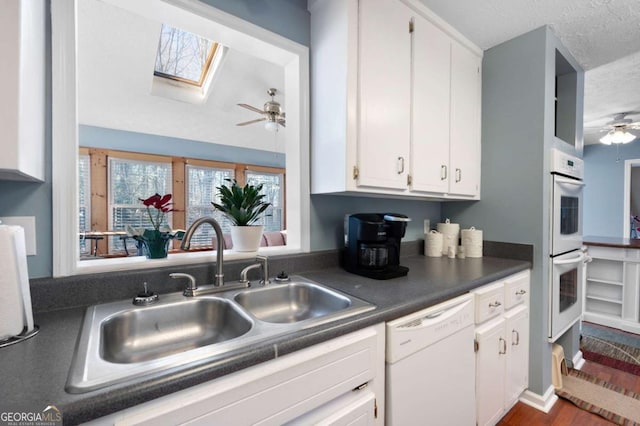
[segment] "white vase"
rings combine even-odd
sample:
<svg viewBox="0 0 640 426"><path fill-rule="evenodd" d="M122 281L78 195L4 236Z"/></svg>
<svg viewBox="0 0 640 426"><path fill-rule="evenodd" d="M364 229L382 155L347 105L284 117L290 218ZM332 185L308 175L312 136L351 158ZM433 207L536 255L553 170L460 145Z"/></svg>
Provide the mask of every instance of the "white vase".
<svg viewBox="0 0 640 426"><path fill-rule="evenodd" d="M243 252L254 252L258 250L262 236L264 225L258 225L254 226L231 226L231 236L233 244L232 251Z"/></svg>

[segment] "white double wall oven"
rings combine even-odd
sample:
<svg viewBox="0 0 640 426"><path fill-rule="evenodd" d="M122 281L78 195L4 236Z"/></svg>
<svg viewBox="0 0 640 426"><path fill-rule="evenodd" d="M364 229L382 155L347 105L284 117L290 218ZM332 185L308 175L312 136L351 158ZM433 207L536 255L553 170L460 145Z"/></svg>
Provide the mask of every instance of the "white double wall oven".
<svg viewBox="0 0 640 426"><path fill-rule="evenodd" d="M555 341L579 320L582 312L582 299L584 267L588 257L582 246L582 221L584 163L581 159L553 148L551 152L551 209L550 268L549 341Z"/></svg>

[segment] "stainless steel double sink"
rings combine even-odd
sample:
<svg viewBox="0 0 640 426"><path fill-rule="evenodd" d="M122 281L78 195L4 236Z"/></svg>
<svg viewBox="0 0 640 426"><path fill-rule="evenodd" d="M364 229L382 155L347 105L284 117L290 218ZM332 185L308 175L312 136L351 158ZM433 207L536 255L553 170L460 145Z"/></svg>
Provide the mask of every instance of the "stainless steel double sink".
<svg viewBox="0 0 640 426"><path fill-rule="evenodd" d="M166 373L218 360L268 339L347 317L373 309L372 304L301 277L292 277L289 282L272 284L258 288L235 290L194 297L186 297L179 293L161 295L158 303L148 306L135 306L128 300L92 306L87 309L65 389L71 393L81 393L133 380L146 380Z"/></svg>

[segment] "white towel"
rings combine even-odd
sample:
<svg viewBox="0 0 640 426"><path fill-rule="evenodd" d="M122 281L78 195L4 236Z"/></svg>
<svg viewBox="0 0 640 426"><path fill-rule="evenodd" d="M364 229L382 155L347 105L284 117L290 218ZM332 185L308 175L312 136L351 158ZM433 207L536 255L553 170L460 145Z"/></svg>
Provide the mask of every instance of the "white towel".
<svg viewBox="0 0 640 426"><path fill-rule="evenodd" d="M20 334L26 325L28 332L34 329L27 263L24 230L21 226L0 225L0 255L4 259L0 264L0 340Z"/></svg>

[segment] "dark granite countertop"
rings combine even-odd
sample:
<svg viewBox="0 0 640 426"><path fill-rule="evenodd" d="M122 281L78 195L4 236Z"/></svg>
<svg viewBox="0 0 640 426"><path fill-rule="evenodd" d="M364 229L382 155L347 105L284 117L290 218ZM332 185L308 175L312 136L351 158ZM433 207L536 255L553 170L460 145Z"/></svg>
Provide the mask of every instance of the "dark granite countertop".
<svg viewBox="0 0 640 426"><path fill-rule="evenodd" d="M375 304L377 309L352 317L290 334L231 353L223 359L168 372L160 378L143 379L131 384L123 384L81 394L69 394L64 389L85 309L75 308L42 313L36 316L36 322L40 327L40 333L33 338L15 345L0 349L0 412L34 411L39 413L48 405L54 405L61 410L65 424L76 424L136 405L154 398L196 385L274 358L304 348L377 323L389 321L465 293L477 287L531 267L530 262L490 257L458 259L430 258L418 255L402 259L402 264L410 268L409 274L405 277L382 281L375 280L348 273L338 267L299 273L303 276Z"/></svg>
<svg viewBox="0 0 640 426"><path fill-rule="evenodd" d="M585 236L587 237L583 237L583 244L589 246L594 246L616 248L623 248L640 249L640 239L617 238L611 237Z"/></svg>

